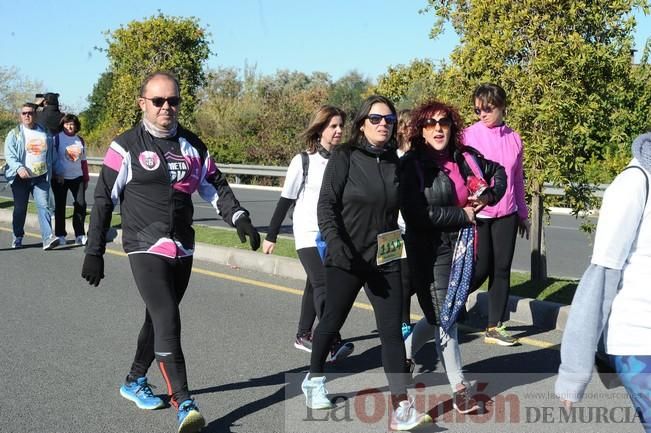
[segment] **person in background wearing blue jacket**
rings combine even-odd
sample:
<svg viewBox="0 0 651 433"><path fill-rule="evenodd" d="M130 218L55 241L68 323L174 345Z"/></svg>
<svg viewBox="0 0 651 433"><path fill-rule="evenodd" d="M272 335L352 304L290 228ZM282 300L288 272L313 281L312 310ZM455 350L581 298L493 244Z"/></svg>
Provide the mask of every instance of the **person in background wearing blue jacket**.
<svg viewBox="0 0 651 433"><path fill-rule="evenodd" d="M50 182L53 174L53 166L56 160L53 137L35 122L36 105L31 103L25 103L21 108L19 125L10 130L5 140L4 152L7 165L5 171L5 176L11 187L14 200L12 248L19 248L23 247L24 227L26 218L28 201L31 193L36 203L43 248L43 250L50 250L58 245L59 240L52 232L51 215L49 207Z"/></svg>

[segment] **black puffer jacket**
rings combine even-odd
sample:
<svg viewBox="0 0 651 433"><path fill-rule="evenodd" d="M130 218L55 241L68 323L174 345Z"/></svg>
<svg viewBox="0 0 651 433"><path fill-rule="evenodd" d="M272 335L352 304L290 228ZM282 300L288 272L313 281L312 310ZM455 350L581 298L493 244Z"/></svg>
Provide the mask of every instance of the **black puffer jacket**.
<svg viewBox="0 0 651 433"><path fill-rule="evenodd" d="M367 150L367 143L355 144L348 143L334 148L324 174L317 210L319 228L328 246L325 265L356 271L374 271L379 269L376 264L377 240L378 234L398 229L397 218L399 208L398 185L398 158L394 148L389 145L386 150L377 155ZM398 269L399 260L380 266L380 271L393 271Z"/></svg>
<svg viewBox="0 0 651 433"><path fill-rule="evenodd" d="M405 242L410 269L417 270L419 274L427 274L426 282L431 282L431 269L434 263L436 250L443 232L455 232L470 223L465 211L455 203L456 196L452 182L446 173L441 170L433 158L422 151L413 151L402 157L400 171L400 185L401 211L406 224ZM506 189L507 178L504 168L498 163L484 159L480 153L467 146L466 150L474 155L486 181L492 186L481 195L488 198L488 205L495 205L503 196ZM456 150L453 155L453 159L459 167L464 180L473 174L462 153Z"/></svg>

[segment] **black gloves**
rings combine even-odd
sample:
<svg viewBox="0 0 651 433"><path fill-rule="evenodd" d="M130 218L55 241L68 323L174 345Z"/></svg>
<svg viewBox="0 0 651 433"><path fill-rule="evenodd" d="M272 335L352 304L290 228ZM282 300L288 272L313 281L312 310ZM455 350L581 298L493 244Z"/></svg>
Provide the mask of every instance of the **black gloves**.
<svg viewBox="0 0 651 433"><path fill-rule="evenodd" d="M97 287L102 278L104 278L104 263L103 256L99 256L91 255L86 254L82 268L81 276L86 280L89 284Z"/></svg>
<svg viewBox="0 0 651 433"><path fill-rule="evenodd" d="M246 242L246 235L248 235L251 247L254 251L258 249L260 245L260 236L258 232L252 224L250 218L246 215L242 215L236 220L235 225L239 238L242 243Z"/></svg>

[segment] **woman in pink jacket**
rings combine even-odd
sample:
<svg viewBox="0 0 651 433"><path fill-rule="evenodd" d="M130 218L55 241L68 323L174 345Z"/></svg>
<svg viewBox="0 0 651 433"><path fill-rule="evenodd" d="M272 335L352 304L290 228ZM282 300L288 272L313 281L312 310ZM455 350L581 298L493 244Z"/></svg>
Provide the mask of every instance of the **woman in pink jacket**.
<svg viewBox="0 0 651 433"><path fill-rule="evenodd" d="M487 207L477 214L478 246L473 288L478 288L489 277L489 302L488 321L484 342L508 346L516 345L518 341L507 332L502 322L507 305L510 288L510 274L517 233L528 238L530 226L525 198L523 167L523 146L520 136L504 123L506 108L506 93L500 86L493 84L481 84L474 92L473 96L475 111L480 120L464 130L464 143L476 149L487 159L497 162L505 168L507 176L507 187L505 195L496 205Z"/></svg>

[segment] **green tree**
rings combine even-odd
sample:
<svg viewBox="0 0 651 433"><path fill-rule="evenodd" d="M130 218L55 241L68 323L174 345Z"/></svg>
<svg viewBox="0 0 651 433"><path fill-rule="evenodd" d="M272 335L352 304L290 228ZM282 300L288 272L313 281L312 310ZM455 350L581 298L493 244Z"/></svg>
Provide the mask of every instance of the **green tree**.
<svg viewBox="0 0 651 433"><path fill-rule="evenodd" d="M136 97L143 79L150 73L159 70L170 71L178 77L180 84L180 94L183 101L179 117L182 123L188 124L193 122L195 110L198 102L197 91L205 83L205 74L202 66L211 53L209 46L208 35L196 18L182 18L166 16L161 13L141 21L133 21L112 32L106 32L108 48L104 49L109 60L108 72L112 74L112 81L107 100L108 116L122 128L128 128L139 119L139 109L136 103Z"/></svg>
<svg viewBox="0 0 651 433"><path fill-rule="evenodd" d="M30 79L22 75L18 68L12 66L8 67L0 66L0 137L3 143L7 132L19 123L17 115L19 109L23 103L30 102L34 100L35 93L42 92L43 86L41 82Z"/></svg>
<svg viewBox="0 0 651 433"><path fill-rule="evenodd" d="M43 86L42 82L30 79L22 75L19 69L13 66L7 67L0 66L0 110L15 113L23 103L33 101L36 93L42 92Z"/></svg>
<svg viewBox="0 0 651 433"><path fill-rule="evenodd" d="M273 165L287 165L295 154L306 146L299 138L299 134L306 127L313 112L323 104L334 104L351 114L359 107L364 94L369 89L370 81L354 71L333 82L328 74L321 72L309 74L295 71L281 70L272 75L257 75L254 68L247 67L242 71L231 68L221 68L207 72L208 80L201 92L201 106L197 113L197 129L210 148L212 154L219 162Z"/></svg>
<svg viewBox="0 0 651 433"><path fill-rule="evenodd" d="M88 97L89 106L81 115L84 121L84 129L89 130L95 130L103 120L107 118L109 105L108 101L110 92L113 84L113 74L110 72L105 72L100 75L100 77L94 86L92 93Z"/></svg>
<svg viewBox="0 0 651 433"><path fill-rule="evenodd" d="M328 104L336 106L342 109L348 116L350 121L359 108L365 96L372 87L371 80L363 76L358 71L351 71L334 82L330 87L328 94Z"/></svg>
<svg viewBox="0 0 651 433"><path fill-rule="evenodd" d="M567 197L576 213L593 205L585 171L586 161L593 156L605 153L607 149L627 145L640 130L639 117L632 109L638 96L631 68L631 52L635 22L631 14L633 8L640 7L648 11L648 2L643 0L429 0L429 9L439 17L431 33L436 37L446 20L452 24L462 43L452 52L450 69L446 73L448 77L454 77L454 83L446 82L450 93L467 95L480 82L496 82L504 87L510 99L507 123L519 131L525 143L525 168L528 190L532 197L532 216L534 228L542 223L542 193L544 181L565 186ZM540 229L532 241L532 278L537 279L545 278L543 233Z"/></svg>
<svg viewBox="0 0 651 433"><path fill-rule="evenodd" d="M433 62L428 59L415 59L408 65L404 65L390 66L386 73L379 77L377 86L373 89L374 93L380 94L385 96L392 100L397 107L402 108L410 108L428 99L439 96L440 90L438 85L439 75Z"/></svg>

